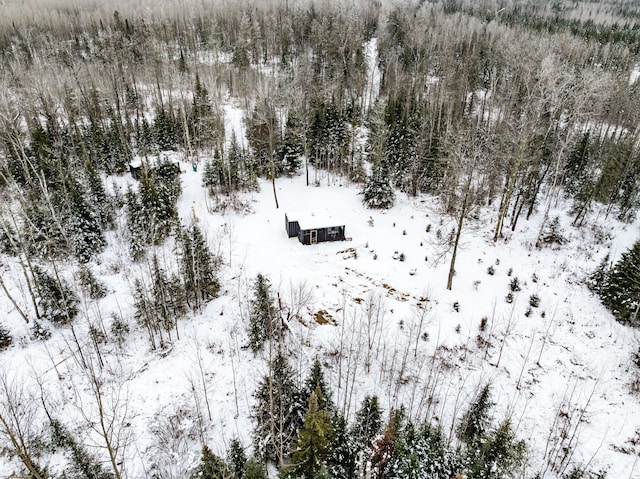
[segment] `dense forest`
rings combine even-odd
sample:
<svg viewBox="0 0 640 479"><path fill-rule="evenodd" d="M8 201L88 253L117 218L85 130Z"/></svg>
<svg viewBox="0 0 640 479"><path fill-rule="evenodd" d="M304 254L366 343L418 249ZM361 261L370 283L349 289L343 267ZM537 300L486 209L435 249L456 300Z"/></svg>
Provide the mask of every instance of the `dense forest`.
<svg viewBox="0 0 640 479"><path fill-rule="evenodd" d="M532 254L567 242L555 212L560 204L574 231L599 231L636 222L640 197L640 10L634 1L582 1L448 0L437 1L323 0L78 2L46 1L1 2L0 20L0 285L7 318L0 317L0 358L20 358L27 379L0 365L0 476L32 478L372 478L603 478L607 472L573 456L585 410L568 394L539 457L527 438L516 434L517 415L498 417L490 376L464 402L443 378L451 366L434 353L415 360L430 372L411 397L415 404L381 404L381 398L413 380L403 371L408 357L418 358L418 338L426 339L422 321L399 356L380 348L382 307L374 296L364 299L366 331L361 338L341 328L339 345L331 354L296 355L299 340L287 323L303 318L311 297L309 286L292 287L288 299L265 273L246 278L235 315L239 326L230 333L237 352L229 356L237 396L236 371L247 357L258 376L247 407L235 409L251 428L250 438L212 436L216 404L208 385L214 373L203 358L215 347L191 350L190 398L181 414L163 416L141 436L129 411L127 356L140 349L160 361L178 349L193 317L214 315L211 305L235 287L221 244L196 218L179 214L184 177L175 156L200 174L209 212L243 214L251 210L246 196L268 185L278 209L278 183L299 176L310 189L338 181L358 189L363 206L371 211L392 209L397 198L433 198L450 227L437 229L446 260L446 289L456 291L459 253L482 209L490 244L517 240L518 226L536 216ZM625 329L640 326L640 242L620 257L606 257L582 279ZM380 392L354 397L355 370L369 372L381 360ZM485 359L494 328L484 317L475 336ZM450 397L451 420L434 421L436 394ZM241 113L243 137L225 127L230 104ZM32 344L48 364L45 372L29 360ZM508 304L522 287L509 270ZM339 371L340 393L325 378L327 368ZM120 258L109 271L101 267L105 253ZM527 317L539 306L540 297L529 296ZM639 347L629 366L640 377ZM364 343L355 354L342 348L349 341ZM639 457L640 431L628 453ZM640 380L634 379L636 409ZM135 169L136 183L124 182ZM493 277L497 264L484 269ZM70 352L61 360L59 346Z"/></svg>

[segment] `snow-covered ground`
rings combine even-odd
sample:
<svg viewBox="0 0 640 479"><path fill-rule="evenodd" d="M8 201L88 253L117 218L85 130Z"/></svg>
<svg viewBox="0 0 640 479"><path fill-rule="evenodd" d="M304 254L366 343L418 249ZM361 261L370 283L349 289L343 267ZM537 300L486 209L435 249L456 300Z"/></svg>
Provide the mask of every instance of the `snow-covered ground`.
<svg viewBox="0 0 640 479"><path fill-rule="evenodd" d="M151 353L145 332L133 323L133 279L148 275L148 266L128 263L125 244L114 234L94 270L107 284L111 294L97 304L89 304L74 329L80 343L90 349L87 322L103 321L107 331L115 313L131 324L132 333L121 348L110 342L102 346L105 385L120 384L131 441L126 451L128 477L145 477L153 462L179 473L196 462L199 452L198 416L202 417L203 437L221 455L233 436L250 445L252 393L266 370L265 358L242 348L246 343L246 313L250 285L258 272L268 276L285 309L299 309L299 319L291 319L287 342L293 367L304 377L315 354L322 359L337 404L352 415L365 394L377 394L387 411L404 404L411 418L438 421L448 433L482 383L492 382L496 421L510 417L518 435L531 445L532 471L543 468L542 459L566 428L577 448L573 462L609 470L609 477L634 477L635 456L617 451L639 451L632 441L640 427L640 400L629 392L634 373L630 355L638 348L637 332L617 323L582 282L608 251L616 258L637 239L638 226L601 221L602 226L573 229L559 209L557 213L571 242L561 247L538 250L532 246L542 218L535 216L495 244L491 240L495 209L486 208L464 228L452 291L445 290L449 256L445 241L454 223L440 212L435 198L398 195L396 206L388 211L368 211L362 206L356 187L339 178L320 181L321 186L306 186L303 175L276 181L279 209L269 182L261 182L261 191L243 196L252 208L252 214L209 213L200 172L184 166L180 214L185 222L196 221L206 233L211 249L222 257L221 294L199 314L180 321L179 334L167 351ZM1 356L3 371L39 395L38 380L45 386L51 409L86 436L89 444L97 441L80 414L81 407L91 407L90 391L80 369L70 328L59 328L46 343L28 340L28 328L3 295L0 308L16 340ZM284 212L322 208L345 219L348 241L305 246L285 234ZM170 446L158 447L163 428L180 431ZM511 279L518 277L521 287L510 304L505 301ZM159 249L164 265L170 269L175 263L169 247ZM6 256L2 262L11 269L16 285L20 285L17 266ZM540 305L525 316L531 294L540 297ZM483 317L488 318L485 333L478 328Z"/></svg>
<svg viewBox="0 0 640 479"><path fill-rule="evenodd" d="M630 359L640 343L636 331L618 324L583 283L607 252L613 261L638 238L638 223L627 225L597 216L583 229L572 228L561 201L549 216L558 216L569 241L563 246L538 250L533 246L542 220L540 213L492 243L497 206L481 208L476 219L465 222L452 290L445 289L451 251L447 240L455 224L433 197L398 195L396 204L389 212L364 209L356 186L323 172L310 172L318 186L306 186L304 175L276 179L277 208L271 184L261 180L259 192L241 195L252 213L215 213L201 183L203 157L196 172L180 154L172 156L182 163L183 192L179 200L179 212L184 224L195 220L205 233L211 250L220 257L221 295L199 313L181 320L168 349L151 352L145 331L133 320L135 278L148 279L150 265L130 263L125 240L117 233L109 233L109 245L91 269L107 286L110 294L98 302L83 301L82 312L74 327L57 328L46 343L29 339L29 329L4 295L0 295L0 317L14 335L14 344L0 355L0 372L28 393L25 400L38 405L38 421L45 423L39 399L43 390L50 413L64 421L89 446L101 444L95 430L95 397L77 351L80 344L89 358L95 356L88 332L90 323L108 332L116 316L130 324L131 332L122 346L109 341L99 346L104 367L94 366L108 398L106 409L120 433L127 478L149 477L154 468L168 477L182 477L198 461L201 440L222 455L233 437L250 446L252 394L266 370L266 354L253 355L246 347L247 311L252 282L259 272L269 277L284 312L291 314L286 342L291 364L302 380L315 356L321 359L337 405L351 418L365 394L377 394L386 411L404 404L411 419L437 421L448 435L482 384L492 382L495 423L509 416L518 436L528 441L531 460L528 472L545 471L545 459L571 454L570 463L609 471L608 478L634 478L640 473L640 397L631 393L631 383L639 373ZM284 214L288 211L324 209L344 219L348 241L305 246L285 233ZM30 305L18 263L2 255L0 268L11 293L28 309ZM230 102L223 105L227 142L234 131L240 145L246 146L241 110ZM368 103L377 96L380 76L374 38L365 48L369 70ZM156 251L165 270L176 269L171 239ZM505 299L516 276L521 287L510 304ZM127 176L106 180L123 188L135 182ZM0 457L0 478L8 475L14 466ZM60 264L62 276L72 278L75 266ZM55 454L49 463L53 472L65 462ZM529 308L531 295L539 296L539 307ZM555 477L549 469L544 477Z"/></svg>

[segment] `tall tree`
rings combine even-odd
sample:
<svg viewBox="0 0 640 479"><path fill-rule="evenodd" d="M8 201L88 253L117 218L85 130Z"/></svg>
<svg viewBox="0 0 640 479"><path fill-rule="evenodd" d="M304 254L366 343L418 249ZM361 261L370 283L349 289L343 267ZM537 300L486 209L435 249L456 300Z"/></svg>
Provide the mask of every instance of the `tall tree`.
<svg viewBox="0 0 640 479"><path fill-rule="evenodd" d="M291 477L309 479L313 479L326 475L326 461L333 438L333 431L329 412L319 407L322 400L322 393L320 387L317 387L309 399L308 407L302 426L298 432L297 438L293 445L291 463L287 469Z"/></svg>
<svg viewBox="0 0 640 479"><path fill-rule="evenodd" d="M608 273L603 274L600 283L596 285L596 289L603 303L619 321L633 325L638 325L640 306L640 240L634 244L632 248L623 254L619 260Z"/></svg>
<svg viewBox="0 0 640 479"><path fill-rule="evenodd" d="M200 229L197 224L193 223L188 227L182 230L179 238L180 250L180 263L183 283L187 302L194 310L198 310L202 305L216 296L219 290L219 282L216 276L212 254Z"/></svg>
<svg viewBox="0 0 640 479"><path fill-rule="evenodd" d="M304 407L300 400L300 391L293 378L293 372L282 353L278 352L270 365L268 374L264 377L254 395L256 402L253 408L254 430L254 450L256 455L264 461L272 461L282 467L285 463L285 459L290 455L291 445L302 422Z"/></svg>

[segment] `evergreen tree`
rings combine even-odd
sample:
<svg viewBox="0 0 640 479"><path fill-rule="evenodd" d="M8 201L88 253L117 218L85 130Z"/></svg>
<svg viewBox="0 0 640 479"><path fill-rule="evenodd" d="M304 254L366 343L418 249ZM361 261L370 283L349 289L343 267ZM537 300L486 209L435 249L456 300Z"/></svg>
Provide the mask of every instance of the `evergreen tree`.
<svg viewBox="0 0 640 479"><path fill-rule="evenodd" d="M39 297L38 306L41 313L42 317L57 325L62 325L71 323L75 318L78 313L78 306L79 300L68 284L61 279L55 279L45 271L36 266L34 266L33 271Z"/></svg>
<svg viewBox="0 0 640 479"><path fill-rule="evenodd" d="M322 393L320 387L316 387L309 400L309 404L302 427L298 430L298 435L293 447L292 461L287 471L292 477L310 479L326 475L326 460L329 454L331 444L333 440L333 432L329 413L325 410L321 409L319 405L322 401Z"/></svg>
<svg viewBox="0 0 640 479"><path fill-rule="evenodd" d="M301 163L300 157L303 155L304 151L303 145L304 141L303 136L303 128L300 120L294 112L289 112L285 126L285 131L283 140L278 151L278 158L282 163L285 173L290 176L296 173L300 167Z"/></svg>
<svg viewBox="0 0 640 479"><path fill-rule="evenodd" d="M402 413L394 411L390 415L390 417L384 430L380 436L374 439L371 450L370 457L371 477L374 479L384 479L389 477L389 467L392 460L398 460L395 456L396 448L396 444L402 419Z"/></svg>
<svg viewBox="0 0 640 479"><path fill-rule="evenodd" d="M333 427L334 437L327 454L326 465L329 476L335 479L351 479L355 476L356 466L356 447L354 439L348 428L347 422L343 415L335 415L332 423Z"/></svg>
<svg viewBox="0 0 640 479"><path fill-rule="evenodd" d="M103 250L106 243L102 230L99 217L96 213L96 203L89 203L85 197L80 184L76 182L69 182L66 203L68 207L66 214L65 228L67 237L70 244L70 249L79 261L86 263L96 254Z"/></svg>
<svg viewBox="0 0 640 479"><path fill-rule="evenodd" d="M335 410L335 407L331 399L331 394L325 380L322 366L317 356L316 356L313 363L308 377L301 391L303 403L308 403L311 396L318 387L321 393L318 397L318 406L320 410L323 410L333 414Z"/></svg>
<svg viewBox="0 0 640 479"><path fill-rule="evenodd" d="M262 349L265 341L278 336L276 310L269 280L261 274L258 274L254 283L253 290L253 297L250 302L250 312L248 332L249 338L249 346L255 354Z"/></svg>
<svg viewBox="0 0 640 479"><path fill-rule="evenodd" d="M202 453L200 463L193 474L191 476L192 479L234 479L234 475L229 469L224 460L219 457L210 450L209 447L205 445L202 449Z"/></svg>
<svg viewBox="0 0 640 479"><path fill-rule="evenodd" d="M486 435L478 446L469 446L470 459L469 474L469 479L500 479L509 476L514 472L522 465L525 457L525 442L516 440L511 428L510 420L506 420L501 423L499 427Z"/></svg>
<svg viewBox="0 0 640 479"><path fill-rule="evenodd" d="M590 136L590 132L586 131L579 139L567 158L564 168L564 182L567 193L571 195L575 195L585 189L585 181L589 174L589 166L591 153Z"/></svg>
<svg viewBox="0 0 640 479"><path fill-rule="evenodd" d="M608 276L610 269L610 255L611 254L607 253L600 263L595 271L591 274L587 283L588 287L593 291L599 294L604 286L607 282Z"/></svg>
<svg viewBox="0 0 640 479"><path fill-rule="evenodd" d="M175 149L181 136L180 123L174 115L172 111L167 111L163 108L161 108L156 115L153 128L155 141L161 151Z"/></svg>
<svg viewBox="0 0 640 479"><path fill-rule="evenodd" d="M199 309L202 305L216 296L219 290L219 283L216 276L212 256L201 230L196 224L192 223L189 227L183 230L179 239L181 251L180 256L180 265L187 303L194 309Z"/></svg>
<svg viewBox="0 0 640 479"><path fill-rule="evenodd" d="M601 284L596 287L602 302L613 314L619 321L633 325L637 325L639 316L640 306L640 241L637 241L631 249L622 254L621 258L606 275Z"/></svg>
<svg viewBox="0 0 640 479"><path fill-rule="evenodd" d="M97 218L101 228L108 228L113 226L115 212L113 199L106 191L103 183L96 168L90 162L87 167L87 174L86 179L88 187L88 192L87 199L89 203L93 205L93 211Z"/></svg>
<svg viewBox="0 0 640 479"><path fill-rule="evenodd" d="M243 447L238 439L234 438L231 442L227 454L227 463L235 479L244 479L247 465L247 458Z"/></svg>
<svg viewBox="0 0 640 479"><path fill-rule="evenodd" d="M387 169L379 165L375 165L372 170L372 174L368 177L360 193L362 195L365 206L369 208L380 209L388 209L393 206L395 199L395 194L391 186Z"/></svg>
<svg viewBox="0 0 640 479"><path fill-rule="evenodd" d="M480 440L487 430L489 423L489 412L492 406L490 395L490 384L486 384L482 388L477 396L470 406L469 410L464 414L458 427L457 432L458 438L470 446Z"/></svg>
<svg viewBox="0 0 640 479"><path fill-rule="evenodd" d="M258 462L255 458L251 458L247 460L246 465L244 479L267 479L268 477L266 468L263 463Z"/></svg>
<svg viewBox="0 0 640 479"><path fill-rule="evenodd" d="M196 74L191 110L188 118L190 134L189 136L193 147L197 149L208 146L214 146L224 134L223 129L223 124L213 107L207 89L201 81L198 74Z"/></svg>
<svg viewBox="0 0 640 479"><path fill-rule="evenodd" d="M106 296L107 290L105 286L97 279L91 269L86 265L81 265L78 271L78 280L84 292L92 299L99 299Z"/></svg>
<svg viewBox="0 0 640 479"><path fill-rule="evenodd" d="M281 465L289 454L291 449L291 444L302 421L304 407L300 400L300 391L293 378L293 373L282 353L278 352L271 365L269 373L264 377L254 395L256 402L253 408L254 430L254 452L261 460L275 462Z"/></svg>
<svg viewBox="0 0 640 479"><path fill-rule="evenodd" d="M210 196L214 196L219 188L224 185L225 179L224 169L220 155L218 150L215 150L213 157L206 160L203 171L202 178L202 186L206 188Z"/></svg>
<svg viewBox="0 0 640 479"><path fill-rule="evenodd" d="M51 440L55 449L60 448L70 452L71 464L65 469L64 479L112 479L115 477L113 473L106 471L97 459L90 454L82 444L78 443L69 430L58 419L51 419L50 425L51 431Z"/></svg>
<svg viewBox="0 0 640 479"><path fill-rule="evenodd" d="M138 195L129 187L125 195L127 226L127 235L130 255L134 261L138 261L143 258L146 244L150 235L148 229L148 225L143 206Z"/></svg>
<svg viewBox="0 0 640 479"><path fill-rule="evenodd" d="M179 280L175 277L169 277L164 270L160 267L157 256L154 255L152 261L152 280L151 291L153 300L152 305L154 309L154 320L165 332L169 333L169 339L171 331L177 324L177 319L185 314L185 305L184 290Z"/></svg>
<svg viewBox="0 0 640 479"><path fill-rule="evenodd" d="M382 425L382 413L379 405L377 396L366 396L362 403L360 408L356 414L355 420L351 432L355 443L356 443L358 450L369 448L374 437L380 432Z"/></svg>
<svg viewBox="0 0 640 479"><path fill-rule="evenodd" d="M7 348L11 345L12 341L12 337L9 330L4 326L0 323L0 350L3 350Z"/></svg>

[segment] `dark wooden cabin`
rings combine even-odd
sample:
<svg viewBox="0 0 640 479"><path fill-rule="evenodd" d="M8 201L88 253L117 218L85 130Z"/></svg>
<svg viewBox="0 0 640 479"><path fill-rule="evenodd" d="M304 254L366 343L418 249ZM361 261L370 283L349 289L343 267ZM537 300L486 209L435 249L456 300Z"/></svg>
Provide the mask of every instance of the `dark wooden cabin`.
<svg viewBox="0 0 640 479"><path fill-rule="evenodd" d="M285 227L289 237L297 236L299 241L306 245L329 241L341 241L345 240L345 223L341 220L323 211L305 211L307 212L285 213Z"/></svg>

